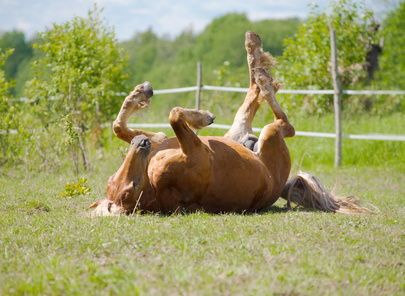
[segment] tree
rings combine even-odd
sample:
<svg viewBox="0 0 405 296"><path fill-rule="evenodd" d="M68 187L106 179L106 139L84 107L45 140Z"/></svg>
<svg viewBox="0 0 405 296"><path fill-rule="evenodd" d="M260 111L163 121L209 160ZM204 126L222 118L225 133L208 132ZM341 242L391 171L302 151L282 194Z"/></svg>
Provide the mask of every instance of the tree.
<svg viewBox="0 0 405 296"><path fill-rule="evenodd" d="M17 111L16 105L11 101L9 91L12 86L12 84L6 79L4 71L0 70L0 140L0 166L2 166L9 161L17 158L19 148L15 142L17 136L12 134L20 128L18 119L16 115ZM7 58L12 54L13 50L11 49L1 53L0 51L0 67L3 66Z"/></svg>
<svg viewBox="0 0 405 296"><path fill-rule="evenodd" d="M144 76L152 70L155 62L157 58L161 43L158 36L151 30L153 29L149 29L144 32L136 34L130 41L125 42L122 44L123 48L127 51L129 58L129 62L128 69L130 73L129 83L132 85L139 83L142 80L146 80Z"/></svg>
<svg viewBox="0 0 405 296"><path fill-rule="evenodd" d="M300 25L294 39L286 39L286 47L280 62L278 74L286 88L299 89L332 89L332 81L330 73L330 52L329 23L331 23L336 32L338 55L338 66L340 81L342 88L349 88L367 81L367 64L366 60L368 52L375 42L377 34L375 30L369 29L376 27L372 12L368 10L363 6L351 0L338 0L333 2L329 13L317 11L317 7L313 7L310 16L304 23ZM323 112L331 108L332 96L318 96L310 101L311 112Z"/></svg>
<svg viewBox="0 0 405 296"><path fill-rule="evenodd" d="M4 50L13 49L12 53L5 62L4 66L5 74L6 78L10 81L16 79L21 65L30 60L33 54L33 50L31 44L25 40L25 36L23 32L15 31L5 32L0 38L0 47ZM15 95L16 93L14 88L11 88L11 93Z"/></svg>
<svg viewBox="0 0 405 296"><path fill-rule="evenodd" d="M190 28L184 31L180 35L173 39L166 36L159 36L151 29L135 34L131 40L122 43L129 56L129 70L131 74L129 81L132 85L148 79L158 88L178 87L195 84L196 63L200 60L203 64L204 83L216 83L216 75L212 72L223 66L228 60L230 69L240 81L247 81L246 60L243 44L239 41L244 39L245 32L250 30L258 33L263 36L263 40L267 40L265 49L276 55L281 55L283 48L283 38L295 34L299 19L250 21L245 14L229 13L214 19L200 34L194 34Z"/></svg>
<svg viewBox="0 0 405 296"><path fill-rule="evenodd" d="M126 76L124 71L125 57L115 38L113 30L105 25L101 18L101 10L96 7L88 12L88 18L77 17L60 25L54 24L52 28L40 34L38 41L34 46L43 53L34 64L34 72L35 78L28 83L27 90L28 97L38 102L36 109L44 126L53 125L63 126L75 155L78 147L81 152L84 168L88 168L88 160L85 147L85 139L89 131L108 120L111 120L113 115L119 107L120 100L116 97L123 89Z"/></svg>
<svg viewBox="0 0 405 296"><path fill-rule="evenodd" d="M382 33L383 38L383 51L379 61L380 69L377 75L377 84L384 88L397 89L405 89L405 53L404 55L405 41L404 31L405 25L405 1L402 1L398 8L390 13L385 20Z"/></svg>

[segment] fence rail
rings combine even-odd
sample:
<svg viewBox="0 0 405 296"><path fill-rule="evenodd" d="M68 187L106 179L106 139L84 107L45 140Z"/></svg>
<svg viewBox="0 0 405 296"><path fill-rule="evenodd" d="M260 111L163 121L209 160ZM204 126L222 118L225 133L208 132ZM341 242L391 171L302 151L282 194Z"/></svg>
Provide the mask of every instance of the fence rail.
<svg viewBox="0 0 405 296"><path fill-rule="evenodd" d="M405 135L381 134L343 134L343 138L358 140L398 141L405 141ZM398 95L402 96L405 95L405 91L401 90L342 90L342 94L353 95L360 95L364 94L371 95ZM211 91L247 93L248 88L201 85L200 90ZM154 95L169 94L178 93L195 92L200 88L197 86L192 86L188 87L176 88L168 89L154 90ZM313 95L328 94L333 94L335 90L279 90L277 94L309 94ZM329 138L336 138L336 134L332 133L309 131L296 131L296 136ZM129 127L136 128L170 128L169 123L138 123L134 124L128 124ZM230 125L220 124L213 124L207 127L209 128L229 130ZM260 132L262 128L253 128L253 132ZM20 98L19 101L28 102L28 98ZM17 130L9 130L9 134L16 134ZM102 127L107 127L111 125L111 123L102 124ZM124 92L118 94L124 96L128 94ZM0 131L0 134L5 134L7 131Z"/></svg>
<svg viewBox="0 0 405 296"><path fill-rule="evenodd" d="M342 90L340 93L350 95L394 95L405 96L405 90ZM319 95L333 95L335 90L298 90L282 89L277 92L277 94L296 94ZM202 85L200 89L202 90L213 91L231 92L246 93L249 88L235 87L212 86L210 85ZM189 87L174 88L168 89L154 90L154 95L161 94L168 94L179 93L194 92L198 90L198 86L191 86ZM18 99L10 99L11 102L19 101L22 102L28 102L30 101L27 97L22 97ZM121 92L116 94L123 97L129 94L125 92ZM56 100L53 97L48 100Z"/></svg>
<svg viewBox="0 0 405 296"><path fill-rule="evenodd" d="M405 135L378 134L343 134L342 136L343 138L360 140L369 140L392 141L405 141ZM296 131L296 136L313 137L332 138L336 138L336 134L334 133L319 132L305 131ZM171 128L170 124L166 123L129 123L127 127L134 128ZM232 125L218 124L212 124L204 128L221 129L228 130ZM253 127L253 132L260 133L262 129ZM111 123L101 125L104 127L111 126Z"/></svg>
<svg viewBox="0 0 405 296"><path fill-rule="evenodd" d="M342 138L361 140L395 141L405 141L405 135L381 134L343 134ZM391 91L393 90L377 90L373 91L367 90L344 90L341 92L349 95L374 94L405 95L405 91L399 90ZM249 88L228 87L204 85L201 85L200 90L215 91L233 92L246 93ZM189 87L177 88L170 89L154 90L154 95L164 94L181 93L197 91L200 88L197 86L193 86ZM296 136L312 137L331 138L336 139L336 134L332 133L308 131L296 131ZM333 94L335 90L281 90L277 93L292 94ZM127 127L136 128L171 128L170 124L166 123L130 123ZM222 129L227 130L232 126L224 124L211 124L205 128ZM261 128L254 127L252 131L260 133L261 132ZM111 126L111 123L101 125L105 127ZM200 98L196 96L196 100L200 100Z"/></svg>
<svg viewBox="0 0 405 296"><path fill-rule="evenodd" d="M405 90L342 90L340 93L350 95L405 95ZM279 94L298 94L319 95L323 95L327 94L332 95L334 94L334 90L296 90L282 89L277 92ZM205 90L216 91L233 92L237 92L244 93L248 91L248 88L229 87L215 86L205 85L200 89ZM158 93L167 93L162 91L168 90L162 90ZM196 88L198 87L190 87L189 89ZM179 90L183 88L179 88Z"/></svg>

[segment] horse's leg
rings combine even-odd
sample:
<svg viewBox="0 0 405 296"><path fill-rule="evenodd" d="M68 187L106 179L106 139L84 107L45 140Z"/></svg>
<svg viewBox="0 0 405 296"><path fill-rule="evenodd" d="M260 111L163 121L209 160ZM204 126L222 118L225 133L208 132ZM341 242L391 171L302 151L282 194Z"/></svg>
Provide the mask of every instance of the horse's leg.
<svg viewBox="0 0 405 296"><path fill-rule="evenodd" d="M190 154L195 150L200 148L202 144L199 138L191 128L200 129L213 123L215 117L211 112L207 111L191 109L185 109L180 107L176 107L171 110L169 117L169 121L173 129L180 144L182 151L186 154Z"/></svg>
<svg viewBox="0 0 405 296"><path fill-rule="evenodd" d="M273 60L270 54L263 52L260 37L256 34L252 32L247 32L245 38L245 46L247 53L247 58L249 70L250 82L249 89L243 103L242 104L235 115L233 123L230 129L225 135L226 137L243 144L252 150L257 138L253 133L252 128L252 121L260 105L260 101L259 96L260 90L255 81L254 72L255 68L267 68L273 64Z"/></svg>
<svg viewBox="0 0 405 296"><path fill-rule="evenodd" d="M255 115L260 105L258 101L259 93L259 89L254 83L249 89L247 93L243 103L239 108L234 118L234 120L230 128L224 137L229 138L235 141L240 143L244 142L250 138L257 138L253 133L252 126L252 122Z"/></svg>
<svg viewBox="0 0 405 296"><path fill-rule="evenodd" d="M131 144L132 139L136 136L141 135L145 135L151 140L153 144L160 143L167 138L165 134L161 132L156 133L152 132L134 129L127 128L127 121L136 111L147 108L150 102L150 98L151 98L153 94L153 90L149 82L146 82L135 87L133 91L126 97L123 103L119 113L116 119L113 124L113 129L116 136L121 139Z"/></svg>
<svg viewBox="0 0 405 296"><path fill-rule="evenodd" d="M274 185L273 194L279 197L288 178L291 167L291 161L289 151L284 140L285 137L292 137L295 133L294 127L289 122L287 116L282 110L275 97L275 93L278 89L278 85L267 72L267 71L262 68L256 68L254 72L256 82L261 91L260 94L263 99L268 102L274 114L275 119L273 123L267 125L263 128L258 140L256 153L268 169Z"/></svg>
<svg viewBox="0 0 405 296"><path fill-rule="evenodd" d="M270 179L273 185L272 192L273 198L279 198L287 181L291 167L291 162L289 150L284 140L284 123L281 119L276 121L265 126L261 131L257 145L257 149L256 154L266 166L270 175Z"/></svg>
<svg viewBox="0 0 405 296"><path fill-rule="evenodd" d="M274 114L274 118L279 127L279 131L282 138L287 137L293 137L295 134L295 130L293 126L289 122L286 114L284 113L276 99L275 93L278 91L279 86L277 82L271 77L265 69L261 68L256 68L254 71L255 80L257 84L260 89L260 95L270 106Z"/></svg>

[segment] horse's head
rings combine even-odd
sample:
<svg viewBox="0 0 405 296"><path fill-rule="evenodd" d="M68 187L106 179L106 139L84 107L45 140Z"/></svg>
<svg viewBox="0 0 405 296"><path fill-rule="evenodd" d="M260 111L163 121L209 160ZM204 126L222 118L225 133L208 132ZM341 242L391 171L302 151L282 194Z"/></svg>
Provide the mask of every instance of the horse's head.
<svg viewBox="0 0 405 296"><path fill-rule="evenodd" d="M134 211L142 196L144 190L148 182L147 170L148 158L151 146L151 141L145 135L140 135L133 138L131 145L122 165L116 173L110 177L107 186L107 195L106 199L97 201L89 207L94 209L92 216L114 216L124 214L129 214Z"/></svg>

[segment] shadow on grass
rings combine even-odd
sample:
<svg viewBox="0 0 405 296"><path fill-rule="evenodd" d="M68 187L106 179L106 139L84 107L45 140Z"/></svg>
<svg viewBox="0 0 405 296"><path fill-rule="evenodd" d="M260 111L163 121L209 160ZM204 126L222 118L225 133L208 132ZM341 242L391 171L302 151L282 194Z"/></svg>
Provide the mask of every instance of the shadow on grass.
<svg viewBox="0 0 405 296"><path fill-rule="evenodd" d="M184 216L190 215L192 214L199 213L214 216L228 215L230 214L244 216L260 215L264 215L269 213L273 213L278 214L278 213L297 212L323 212L315 209L303 208L302 207L288 208L274 205L264 210L256 211L250 211L238 212L234 211L226 212L221 212L217 213L207 212L200 210L194 211L180 210L176 212L172 213L164 213L160 212L156 213L142 213L138 212L138 214L145 215L153 215L159 217L168 217L177 215Z"/></svg>
<svg viewBox="0 0 405 296"><path fill-rule="evenodd" d="M263 214L272 213L278 213L297 212L322 212L322 211L314 209L305 208L299 207L292 208L275 206L271 206L271 207L265 210L260 211L251 213L246 213L246 215L259 214L259 215Z"/></svg>

